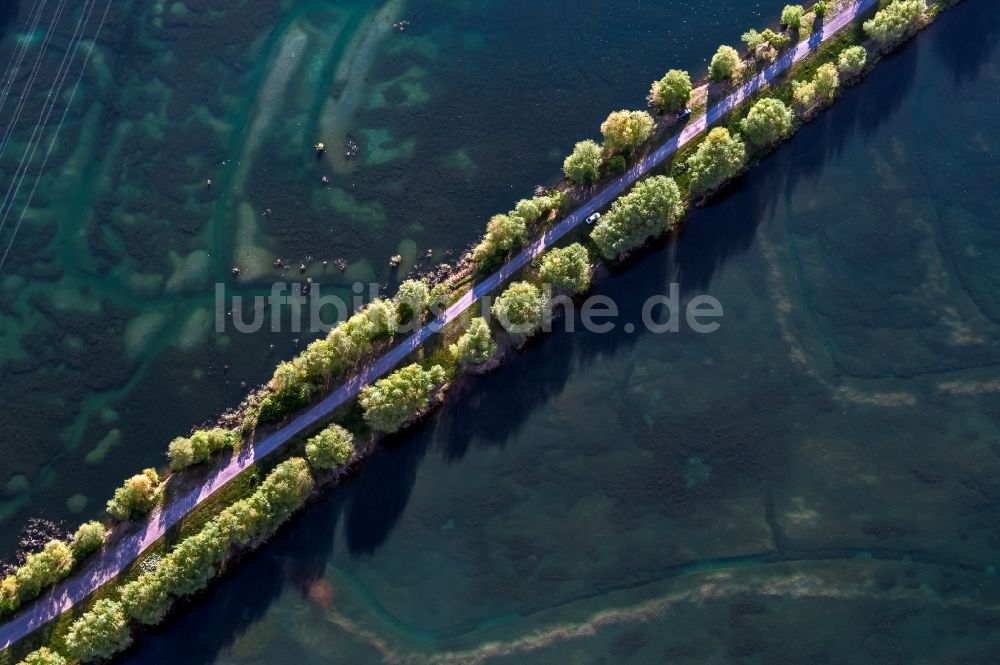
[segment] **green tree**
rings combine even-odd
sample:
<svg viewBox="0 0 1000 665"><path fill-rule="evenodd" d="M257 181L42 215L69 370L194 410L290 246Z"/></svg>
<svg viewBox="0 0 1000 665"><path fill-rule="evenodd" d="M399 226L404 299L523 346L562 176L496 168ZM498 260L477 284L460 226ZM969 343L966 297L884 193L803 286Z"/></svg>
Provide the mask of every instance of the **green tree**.
<svg viewBox="0 0 1000 665"><path fill-rule="evenodd" d="M85 663L97 660L107 659L128 647L132 640L127 618L122 606L117 602L105 598L96 602L90 611L85 613L71 625L66 638L66 645L69 656Z"/></svg>
<svg viewBox="0 0 1000 665"><path fill-rule="evenodd" d="M431 288L429 296L428 307L435 316L447 308L451 294L451 289L446 283L442 282Z"/></svg>
<svg viewBox="0 0 1000 665"><path fill-rule="evenodd" d="M134 580L128 582L121 587L120 602L128 616L144 625L156 625L164 618L171 608L173 603L173 598L168 580L175 565L161 561L156 570L152 572L144 573Z"/></svg>
<svg viewBox="0 0 1000 665"><path fill-rule="evenodd" d="M476 317L470 321L468 329L450 349L457 361L463 365L480 365L490 360L496 352L497 346L493 339L488 323L481 317Z"/></svg>
<svg viewBox="0 0 1000 665"><path fill-rule="evenodd" d="M900 42L914 32L919 26L922 18L927 9L926 0L894 0L891 4L878 11L874 17L863 24L864 31L871 38L877 41L884 47L891 47Z"/></svg>
<svg viewBox="0 0 1000 665"><path fill-rule="evenodd" d="M522 217L500 214L492 217L488 224L486 235L473 251L473 257L479 268L485 268L494 264L511 250L521 246L527 235L526 223Z"/></svg>
<svg viewBox="0 0 1000 665"><path fill-rule="evenodd" d="M720 82L728 79L735 81L739 74L740 66L740 58L738 52L730 46L722 45L718 49L711 61L709 71L711 80L715 82Z"/></svg>
<svg viewBox="0 0 1000 665"><path fill-rule="evenodd" d="M42 646L41 648L28 654L18 665L67 665L67 660L59 653Z"/></svg>
<svg viewBox="0 0 1000 665"><path fill-rule="evenodd" d="M420 319L428 307L430 300L430 289L423 280L410 279L400 284L396 298L400 320L408 321L414 319Z"/></svg>
<svg viewBox="0 0 1000 665"><path fill-rule="evenodd" d="M828 10L828 6L826 0L818 0L813 7L813 12L817 18L823 18L826 14Z"/></svg>
<svg viewBox="0 0 1000 665"><path fill-rule="evenodd" d="M103 543L105 535L105 530L104 525L96 521L89 521L79 526L72 539L72 550L74 558L78 561L84 558L101 547Z"/></svg>
<svg viewBox="0 0 1000 665"><path fill-rule="evenodd" d="M115 518L122 521L148 513L157 500L160 480L156 470L151 468L126 480L122 487L116 490L112 499L107 502L107 510Z"/></svg>
<svg viewBox="0 0 1000 665"><path fill-rule="evenodd" d="M648 240L659 236L676 225L684 215L685 206L680 191L673 179L662 176L654 176L636 184L628 194L618 199L596 225L591 236L602 256L608 259L612 259L642 245Z"/></svg>
<svg viewBox="0 0 1000 665"><path fill-rule="evenodd" d="M746 151L744 143L738 136L734 136L725 128L717 127L712 129L693 155L688 158L687 165L691 177L690 186L691 193L695 198L707 196L718 189L727 181L741 172L746 162Z"/></svg>
<svg viewBox="0 0 1000 665"><path fill-rule="evenodd" d="M391 336L397 332L398 326L398 317L396 305L387 299L377 298L371 301L362 311L371 322L372 329L374 338L382 338Z"/></svg>
<svg viewBox="0 0 1000 665"><path fill-rule="evenodd" d="M682 70L670 69L663 78L652 83L651 89L647 101L660 112L668 112L680 110L685 107L689 100L692 89L692 85L689 73Z"/></svg>
<svg viewBox="0 0 1000 665"><path fill-rule="evenodd" d="M807 118L812 115L818 103L819 97L816 85L813 81L807 82L793 81L793 101L796 108L802 117Z"/></svg>
<svg viewBox="0 0 1000 665"><path fill-rule="evenodd" d="M831 103L836 96L839 85L839 76L837 68L833 63L826 63L818 68L814 80L817 94L820 100L825 103Z"/></svg>
<svg viewBox="0 0 1000 665"><path fill-rule="evenodd" d="M599 177L600 169L603 159L603 148L593 140L586 140L576 143L572 153L564 160L563 169L566 178L573 184L584 184L592 182Z"/></svg>
<svg viewBox="0 0 1000 665"><path fill-rule="evenodd" d="M565 289L575 294L584 292L589 288L591 279L591 266L589 254L586 248L579 243L574 243L566 247L553 249L542 257L539 271L539 275L542 281L560 289Z"/></svg>
<svg viewBox="0 0 1000 665"><path fill-rule="evenodd" d="M34 553L28 554L23 565L18 568L14 574L21 603L37 597L41 591L67 576L72 569L74 562L72 551L67 543L60 540L49 540L41 551Z"/></svg>
<svg viewBox="0 0 1000 665"><path fill-rule="evenodd" d="M426 370L417 364L411 364L364 388L361 392L359 401L364 411L364 419L375 430L388 433L397 431L410 420L416 417L429 407L431 395L445 382L446 375L442 367L435 365Z"/></svg>
<svg viewBox="0 0 1000 665"><path fill-rule="evenodd" d="M794 30L799 30L801 26L801 22L804 12L802 5L786 5L782 11L780 23L785 27Z"/></svg>
<svg viewBox="0 0 1000 665"><path fill-rule="evenodd" d="M353 457L355 450L355 444L353 435L343 427L337 424L331 424L314 436L309 439L305 447L307 461L312 468L317 469L330 470L343 465Z"/></svg>
<svg viewBox="0 0 1000 665"><path fill-rule="evenodd" d="M623 110L612 112L601 125L600 129L605 141L605 145L612 153L625 152L630 152L650 138L655 128L655 123L652 117L646 111L634 111Z"/></svg>
<svg viewBox="0 0 1000 665"><path fill-rule="evenodd" d="M746 116L740 123L740 130L750 144L758 149L769 146L788 137L792 133L794 126L794 114L780 99L766 98L755 103Z"/></svg>
<svg viewBox="0 0 1000 665"><path fill-rule="evenodd" d="M840 73L848 79L854 78L860 74L864 68L867 60L867 50L862 46L852 46L845 49L840 53L837 66Z"/></svg>
<svg viewBox="0 0 1000 665"><path fill-rule="evenodd" d="M172 471L179 471L192 465L206 461L215 453L226 448L234 448L240 439L236 432L220 428L209 430L197 430L189 437L178 437L171 442L168 448L168 457ZM285 381L293 381L289 377L292 372L296 374L295 382L302 382L306 380L300 376L301 363L281 363L280 380Z"/></svg>
<svg viewBox="0 0 1000 665"><path fill-rule="evenodd" d="M541 290L527 281L513 282L496 300L491 307L493 315L497 317L502 327L510 333L520 335L529 336L538 330L544 321L547 314L547 300Z"/></svg>
<svg viewBox="0 0 1000 665"><path fill-rule="evenodd" d="M17 583L17 578L13 575L9 575L0 581L0 616L12 613L20 606L20 594Z"/></svg>

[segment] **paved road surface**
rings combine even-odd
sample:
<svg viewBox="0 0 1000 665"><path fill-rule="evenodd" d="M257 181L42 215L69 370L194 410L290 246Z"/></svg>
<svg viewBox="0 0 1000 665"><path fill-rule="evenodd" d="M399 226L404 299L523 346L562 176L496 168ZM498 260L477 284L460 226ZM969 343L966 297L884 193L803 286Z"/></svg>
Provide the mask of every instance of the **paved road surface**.
<svg viewBox="0 0 1000 665"><path fill-rule="evenodd" d="M253 448L216 472L197 490L170 502L163 510L154 513L145 527L97 555L85 569L57 586L0 627L0 650L8 647L88 597L91 593L120 574L126 567L198 505L257 460L265 457L330 414L333 410L354 398L362 387L387 374L440 329L458 317L477 301L493 291L534 258L540 255L594 212L605 207L633 184L773 79L851 22L856 15L874 5L877 0L860 0L841 12L829 17L822 30L786 53L778 60L710 109L624 174L608 185L585 204L526 247L495 273L475 286L434 321L418 331L382 356L362 372L335 390L324 399L257 443Z"/></svg>

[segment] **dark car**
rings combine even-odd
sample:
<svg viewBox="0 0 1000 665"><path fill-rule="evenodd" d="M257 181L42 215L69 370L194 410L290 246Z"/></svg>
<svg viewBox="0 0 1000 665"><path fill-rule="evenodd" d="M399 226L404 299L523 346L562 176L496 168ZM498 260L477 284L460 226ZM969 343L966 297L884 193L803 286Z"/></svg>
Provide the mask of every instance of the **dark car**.
<svg viewBox="0 0 1000 665"><path fill-rule="evenodd" d="M676 117L677 121L685 121L691 116L692 112L690 108L685 108L677 112Z"/></svg>

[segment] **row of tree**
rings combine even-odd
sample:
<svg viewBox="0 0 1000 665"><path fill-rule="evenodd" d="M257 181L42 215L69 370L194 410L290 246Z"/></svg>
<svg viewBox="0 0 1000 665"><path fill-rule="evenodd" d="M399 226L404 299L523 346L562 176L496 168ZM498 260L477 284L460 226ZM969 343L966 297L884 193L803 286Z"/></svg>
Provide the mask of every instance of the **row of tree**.
<svg viewBox="0 0 1000 665"><path fill-rule="evenodd" d="M260 423L278 421L302 407L334 377L342 375L371 353L375 342L393 337L401 324L421 321L428 312L435 312L446 304L449 296L448 288L443 283L431 288L422 280L408 280L401 283L395 300L376 299L332 329L326 338L313 341L295 358L278 365L268 385L269 392L248 415L247 427L253 427Z"/></svg>
<svg viewBox="0 0 1000 665"><path fill-rule="evenodd" d="M28 554L23 564L0 582L0 617L14 612L24 603L35 598L43 591L66 577L76 565L90 554L100 548L103 543L105 535L105 526L98 522L93 521L82 524L69 542L53 539L46 543L41 551Z"/></svg>
<svg viewBox="0 0 1000 665"><path fill-rule="evenodd" d="M207 461L213 454L224 449L236 449L241 441L239 434L230 430L219 428L208 430L197 430L188 437L177 437L169 444L167 456L172 471L179 471L193 465Z"/></svg>
<svg viewBox="0 0 1000 665"><path fill-rule="evenodd" d="M160 560L155 569L122 586L117 600L106 598L98 601L72 624L66 636L66 655L85 663L109 658L128 646L132 641L130 621L151 625L160 622L176 600L201 591L213 577L233 545L246 545L252 541L270 536L305 502L315 485L308 463L303 458L290 458L276 466L252 495L229 506L194 535L186 538ZM54 662L36 659L44 657L36 652L34 662Z"/></svg>

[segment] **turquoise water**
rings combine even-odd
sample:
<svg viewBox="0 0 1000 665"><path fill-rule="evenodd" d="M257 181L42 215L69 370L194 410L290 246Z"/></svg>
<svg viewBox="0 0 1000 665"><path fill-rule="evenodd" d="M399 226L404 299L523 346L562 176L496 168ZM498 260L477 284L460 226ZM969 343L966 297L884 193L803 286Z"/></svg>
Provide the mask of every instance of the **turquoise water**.
<svg viewBox="0 0 1000 665"><path fill-rule="evenodd" d="M714 205L692 212L680 237L597 279L595 290L615 299L627 320L637 321L642 300L678 281L686 297L707 292L722 301L727 315L715 334L552 333L489 377L468 379L435 417L383 447L357 477L328 493L260 552L250 556L190 607L145 637L126 661L216 663L283 662L417 663L992 662L996 648L1000 438L996 292L998 232L997 101L1000 97L999 23L989 4L970 0L958 6L747 176Z"/></svg>
<svg viewBox="0 0 1000 665"><path fill-rule="evenodd" d="M156 663L579 662L993 662L996 644L1000 451L997 247L1000 26L989 2L965 0L708 208L693 211L678 238L597 279L594 290L617 300L625 320L637 321L642 300L678 281L686 298L706 292L722 301L727 315L715 334L552 333L488 377L467 380L433 418L383 447L356 477L323 497L277 537L158 629L145 633L123 661ZM116 6L106 27L105 59L73 108L74 136L54 157L67 197L49 180L31 233L18 238L19 258L3 272L3 352L32 351L3 364L7 475L24 474L31 490L10 493L1 534L7 547L29 513L76 519L93 512L124 474L158 460L168 437L232 404L296 346L291 335L213 337L188 321L212 301L203 288L240 262L246 294L270 278L270 258L346 258L355 274L389 281L389 253L457 250L472 241L487 216L555 174L570 143L593 132L607 110L638 104L650 80L668 66L697 67L716 45L776 14L783 3L619 4L420 3L400 7L411 28L366 43L375 4L253 3L240 12L214 14L189 1L189 14L146 3ZM344 117L363 150L354 164L313 160L314 129ZM85 458L115 428L119 441L102 460ZM357 100L355 115L326 110L328 96ZM78 515L65 502L76 493L92 499ZM315 185L324 173L348 196ZM100 174L78 166L98 158Z"/></svg>

